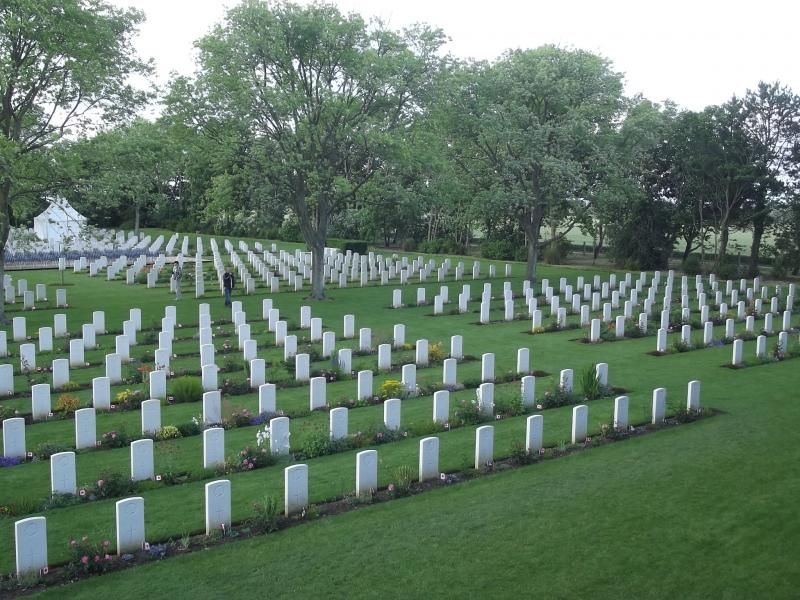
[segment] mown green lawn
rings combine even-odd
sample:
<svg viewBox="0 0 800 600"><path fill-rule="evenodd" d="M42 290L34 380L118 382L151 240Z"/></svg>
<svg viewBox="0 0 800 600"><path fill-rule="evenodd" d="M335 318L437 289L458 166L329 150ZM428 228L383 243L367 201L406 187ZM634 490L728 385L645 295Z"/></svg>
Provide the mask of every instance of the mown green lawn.
<svg viewBox="0 0 800 600"><path fill-rule="evenodd" d="M496 353L498 373L514 369L518 347L531 347L532 368L551 373L537 380L537 396L553 386L562 368L574 368L576 376L596 362L609 362L611 384L629 389L632 422L647 422L652 389L666 386L671 411L684 404L688 380L702 379L702 403L723 412L713 418L404 499L322 519L277 533L52 590L61 597L83 597L111 589L157 597L204 597L265 595L270 597L485 596L606 597L790 597L799 581L792 559L800 531L793 509L800 481L795 465L799 453L790 429L796 417L800 359L732 371L721 366L730 361L730 346L654 357L655 337L592 345L577 343L581 329L530 336L528 320L477 326L478 314L432 317L432 306L390 310L392 284L384 287L330 289L330 300L312 304L312 312L340 337L343 314L356 314L356 327L373 327L373 346L391 339L393 323L406 323L406 342L424 338L448 348L450 335L462 334L466 354ZM131 306L142 307L144 327L160 319L172 297L163 286L154 290L67 273L69 331L77 332L94 310L105 309L107 327L119 329ZM145 490L147 539L163 540L203 530L203 482ZM47 511L50 563L66 560L68 539L85 534L113 539L114 500ZM311 501L321 501L352 493L355 476L355 451L309 460ZM232 474L234 521L250 517L253 503L266 495L283 496L283 462L255 472ZM49 490L49 463L41 462L0 470L0 502L45 498ZM201 471L202 440L198 436L156 444L156 472L167 467ZM474 425L440 433L442 471L468 469L473 459ZM127 474L130 453L125 449L82 452L77 457L79 484L109 470ZM392 482L400 465L416 466L419 437L378 446L380 485ZM190 352L198 302L211 302L213 319L230 319L219 294L206 285L210 297L197 301L188 293L176 305L186 341L175 345ZM277 364L283 354L260 324L262 289L253 297L240 296L259 343L259 356ZM27 426L28 448L44 441L72 444L73 421L55 421ZM525 416L496 421L495 456L508 456L512 443L524 441ZM546 445L556 445L569 438L571 407L543 411ZM327 427L327 413L312 413L292 420L292 447L298 450L312 430ZM403 429L430 421L431 396L403 401ZM98 414L98 433L121 427L138 432L139 412ZM0 572L13 571L13 517L0 522ZM278 409L301 412L308 407L308 388L278 389ZM350 432L382 423L382 406L350 409ZM284 318L298 324L303 294L281 292L273 297ZM162 424L183 423L200 412L200 403L162 407ZM229 454L255 442L255 427L226 430L226 449ZM612 420L612 399L589 403L590 431ZM55 308L26 313L29 336L44 324L51 325ZM328 385L329 401L355 395L354 379ZM592 275L588 270L543 267L540 275L557 284L559 276ZM257 394L226 398L226 410L257 407ZM28 272L30 283L48 282L54 300L57 272ZM479 377L480 361L459 363L459 381ZM441 381L441 366L418 370L418 383ZM188 356L175 360L176 367L199 368L199 358ZM75 370L73 380L84 382L103 368ZM515 395L518 383L498 385L498 397ZM29 397L2 401L24 411L29 409ZM376 356L360 357L355 368L375 368ZM513 282L515 292L521 291L522 265L515 264ZM269 380L287 379L290 374L274 366ZM455 302L462 283L449 281L451 302ZM415 300L415 283L403 291L406 303ZM458 397L472 397L473 390L451 395L451 415ZM484 281L467 281L478 298ZM745 342L745 358L753 358L755 342ZM502 276L492 281L496 295L502 295ZM441 284L427 283L429 302ZM376 377L376 388L385 377L400 378L397 373ZM411 355L407 351L394 357L402 363ZM492 318L502 319L499 302ZM90 402L90 392L79 393L84 402ZM103 346L113 345L113 337L105 336ZM356 343L337 340L337 347Z"/></svg>

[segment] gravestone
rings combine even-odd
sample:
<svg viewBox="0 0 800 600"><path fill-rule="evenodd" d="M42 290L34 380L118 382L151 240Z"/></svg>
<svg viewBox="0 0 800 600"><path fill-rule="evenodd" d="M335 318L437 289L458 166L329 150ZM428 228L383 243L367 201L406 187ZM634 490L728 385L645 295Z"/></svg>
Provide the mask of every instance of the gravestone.
<svg viewBox="0 0 800 600"><path fill-rule="evenodd" d="M310 401L310 410L317 410L325 407L327 403L326 398L326 381L325 377L315 377L310 379L309 393Z"/></svg>
<svg viewBox="0 0 800 600"><path fill-rule="evenodd" d="M560 372L559 385L560 389L564 392L570 394L573 392L573 369L565 369Z"/></svg>
<svg viewBox="0 0 800 600"><path fill-rule="evenodd" d="M601 323L600 319L592 319L591 321L590 338L590 342L595 343L600 341L600 333Z"/></svg>
<svg viewBox="0 0 800 600"><path fill-rule="evenodd" d="M343 348L338 351L337 356L337 360L340 371L344 374L349 376L352 372L352 350L348 348Z"/></svg>
<svg viewBox="0 0 800 600"><path fill-rule="evenodd" d="M212 469L223 464L225 460L225 449L224 438L225 430L220 427L214 427L203 430L203 469Z"/></svg>
<svg viewBox="0 0 800 600"><path fill-rule="evenodd" d="M22 577L28 575L37 575L44 569L48 567L46 517L30 517L14 522L16 570L17 577Z"/></svg>
<svg viewBox="0 0 800 600"><path fill-rule="evenodd" d="M391 349L392 349L390 344L380 344L378 347L378 370L387 370L391 369Z"/></svg>
<svg viewBox="0 0 800 600"><path fill-rule="evenodd" d="M41 327L38 331L38 348L39 352L53 352L53 331L51 327ZM1 354L5 356L7 352Z"/></svg>
<svg viewBox="0 0 800 600"><path fill-rule="evenodd" d="M417 366L427 367L429 363L429 345L427 339L417 339L415 347L415 362Z"/></svg>
<svg viewBox="0 0 800 600"><path fill-rule="evenodd" d="M287 335L284 341L284 360L288 360L296 356L297 352L297 335Z"/></svg>
<svg viewBox="0 0 800 600"><path fill-rule="evenodd" d="M276 388L275 384L269 383L263 383L259 388L258 413L262 414L266 413L271 414L276 412Z"/></svg>
<svg viewBox="0 0 800 600"><path fill-rule="evenodd" d="M371 399L373 395L373 373L369 370L363 370L358 372L357 379L357 400Z"/></svg>
<svg viewBox="0 0 800 600"><path fill-rule="evenodd" d="M329 436L331 441L335 441L345 439L348 434L348 409L345 407L337 407L329 411Z"/></svg>
<svg viewBox="0 0 800 600"><path fill-rule="evenodd" d="M290 450L290 419L287 417L276 417L270 420L270 453L277 456L284 456L289 454Z"/></svg>
<svg viewBox="0 0 800 600"><path fill-rule="evenodd" d="M423 482L427 480L436 479L439 475L439 439L436 437L428 437L419 441L419 481Z"/></svg>
<svg viewBox="0 0 800 600"><path fill-rule="evenodd" d="M52 495L60 494L75 495L77 491L76 473L75 452L58 452L50 456L51 492Z"/></svg>
<svg viewBox="0 0 800 600"><path fill-rule="evenodd" d="M658 388L653 391L652 404L652 424L660 424L664 422L666 411L666 388Z"/></svg>
<svg viewBox="0 0 800 600"><path fill-rule="evenodd" d="M734 366L738 366L742 364L743 344L743 340L739 339L734 339L732 346L732 360L731 364Z"/></svg>
<svg viewBox="0 0 800 600"><path fill-rule="evenodd" d="M481 368L481 382L493 382L495 378L494 368L495 362L495 355L492 353L485 353L482 355Z"/></svg>
<svg viewBox="0 0 800 600"><path fill-rule="evenodd" d="M132 442L130 446L131 478L134 481L139 481L154 479L154 443L152 439L140 439Z"/></svg>
<svg viewBox="0 0 800 600"><path fill-rule="evenodd" d="M443 384L449 386L455 386L457 383L457 361L453 358L448 358L443 361Z"/></svg>
<svg viewBox="0 0 800 600"><path fill-rule="evenodd" d="M572 435L571 439L573 445L584 441L587 437L588 419L588 407L585 405L579 405L572 408Z"/></svg>
<svg viewBox="0 0 800 600"><path fill-rule="evenodd" d="M402 347L405 343L405 324L395 324L393 328L393 342L392 344L394 348L398 348Z"/></svg>
<svg viewBox="0 0 800 600"><path fill-rule="evenodd" d="M2 420L3 446L3 456L9 458L26 458L25 420L22 416Z"/></svg>
<svg viewBox="0 0 800 600"><path fill-rule="evenodd" d="M598 382L601 387L608 387L608 363L597 363L595 367L595 375Z"/></svg>
<svg viewBox="0 0 800 600"><path fill-rule="evenodd" d="M215 531L220 531L224 532L230 529L231 523L231 484L229 480L219 480L205 484L205 511L206 535L210 535Z"/></svg>
<svg viewBox="0 0 800 600"><path fill-rule="evenodd" d="M478 470L492 463L493 457L494 427L489 425L477 427L475 437L475 459L474 468Z"/></svg>
<svg viewBox="0 0 800 600"><path fill-rule="evenodd" d="M93 448L97 446L96 423L96 410L90 407L81 409L75 411L75 429L76 449Z"/></svg>
<svg viewBox="0 0 800 600"><path fill-rule="evenodd" d="M700 408L700 398L701 382L697 380L693 380L688 383L687 390L687 410L692 411L698 411Z"/></svg>
<svg viewBox="0 0 800 600"><path fill-rule="evenodd" d="M36 369L36 352L35 345L31 343L24 343L19 345L20 369L22 373L34 372Z"/></svg>
<svg viewBox="0 0 800 600"><path fill-rule="evenodd" d="M533 415L526 418L526 451L531 454L536 454L543 446L543 415Z"/></svg>
<svg viewBox="0 0 800 600"><path fill-rule="evenodd" d="M523 375L527 375L530 371L530 348L520 348L517 352L517 374Z"/></svg>
<svg viewBox="0 0 800 600"><path fill-rule="evenodd" d="M285 507L284 513L287 517L305 510L308 506L309 501L308 496L308 466L304 464L298 464L285 468L284 473Z"/></svg>
<svg viewBox="0 0 800 600"><path fill-rule="evenodd" d="M14 341L25 341L27 338L26 321L25 317L13 317L12 322L12 335Z"/></svg>
<svg viewBox="0 0 800 600"><path fill-rule="evenodd" d="M522 403L524 407L531 407L535 405L535 377L530 375L522 377L520 387Z"/></svg>
<svg viewBox="0 0 800 600"><path fill-rule="evenodd" d="M356 495L360 497L365 496L369 496L373 491L377 490L378 482L377 470L378 466L378 454L376 450L365 450L356 454Z"/></svg>
<svg viewBox="0 0 800 600"><path fill-rule="evenodd" d="M458 360L463 359L463 337L460 335L451 336L450 353L450 357Z"/></svg>
<svg viewBox="0 0 800 600"><path fill-rule="evenodd" d="M401 424L401 399L386 399L383 405L384 411L384 425L386 429L394 431L399 429Z"/></svg>
<svg viewBox="0 0 800 600"><path fill-rule="evenodd" d="M150 399L141 402L141 426L143 435L154 435L161 429L161 400L157 399Z"/></svg>
<svg viewBox="0 0 800 600"><path fill-rule="evenodd" d="M221 394L219 390L214 390L203 393L202 402L203 421L205 425L214 425L222 423L221 402Z"/></svg>
<svg viewBox="0 0 800 600"><path fill-rule="evenodd" d="M154 370L149 373L149 397L155 399L166 400L167 396L166 371L162 370Z"/></svg>
<svg viewBox="0 0 800 600"><path fill-rule="evenodd" d="M97 410L110 410L111 404L110 378L106 376L104 377L96 377L92 379L92 405Z"/></svg>
<svg viewBox="0 0 800 600"><path fill-rule="evenodd" d="M359 351L364 352L370 352L372 344L371 339L371 328L361 328L359 331Z"/></svg>
<svg viewBox="0 0 800 600"><path fill-rule="evenodd" d="M493 416L494 412L494 384L490 382L486 383L482 383L476 391L479 411L486 416Z"/></svg>
<svg viewBox="0 0 800 600"><path fill-rule="evenodd" d="M218 380L218 369L217 365L214 364L201 367L201 381L204 392L212 392L219 389Z"/></svg>
<svg viewBox="0 0 800 600"><path fill-rule="evenodd" d="M404 390L407 395L416 395L417 391L416 376L416 364L408 364L401 367L401 380Z"/></svg>
<svg viewBox="0 0 800 600"><path fill-rule="evenodd" d="M58 390L60 389L69 382L69 360L65 359L56 359L52 361L52 385L53 389Z"/></svg>
<svg viewBox="0 0 800 600"><path fill-rule="evenodd" d="M32 417L34 421L46 419L50 416L52 410L51 405L51 401L50 384L36 384L31 386L32 404Z"/></svg>
<svg viewBox="0 0 800 600"><path fill-rule="evenodd" d="M343 339L350 339L354 337L355 333L355 316L351 314L343 316Z"/></svg>
<svg viewBox="0 0 800 600"><path fill-rule="evenodd" d="M436 423L446 424L449 420L449 391L445 390L435 391L433 397L433 421Z"/></svg>
<svg viewBox="0 0 800 600"><path fill-rule="evenodd" d="M628 414L629 400L628 396L620 396L615 398L614 407L614 418L613 425L616 430L626 430L628 426Z"/></svg>
<svg viewBox="0 0 800 600"><path fill-rule="evenodd" d="M144 499L139 496L122 500L116 502L116 524L117 554L120 556L127 553L133 553L141 550L145 542L144 507Z"/></svg>

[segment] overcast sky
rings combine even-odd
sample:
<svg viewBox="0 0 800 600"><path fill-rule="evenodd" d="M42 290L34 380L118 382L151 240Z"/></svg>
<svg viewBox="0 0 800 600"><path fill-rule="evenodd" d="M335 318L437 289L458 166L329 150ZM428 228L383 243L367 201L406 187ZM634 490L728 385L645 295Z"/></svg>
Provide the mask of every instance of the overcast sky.
<svg viewBox="0 0 800 600"><path fill-rule="evenodd" d="M458 56L493 60L508 48L531 48L548 43L591 50L612 60L615 69L624 73L627 94L641 93L655 102L670 98L685 108L700 109L709 104L717 104L756 85L759 80L781 81L800 93L800 52L795 41L800 17L800 0L670 0L655 2L647 0L335 0L341 11L380 17L395 29L417 21L441 27L451 39L446 49ZM137 7L147 14L137 43L141 56L155 58L160 83L167 81L170 71L188 74L194 70L193 42L224 18L225 9L238 3L233 0L110 0L116 5Z"/></svg>

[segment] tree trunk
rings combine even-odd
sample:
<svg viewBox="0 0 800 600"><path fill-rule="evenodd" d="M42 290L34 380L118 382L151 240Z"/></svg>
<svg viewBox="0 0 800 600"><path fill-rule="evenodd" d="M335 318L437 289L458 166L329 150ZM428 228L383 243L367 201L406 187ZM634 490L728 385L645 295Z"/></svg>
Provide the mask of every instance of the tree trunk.
<svg viewBox="0 0 800 600"><path fill-rule="evenodd" d="M5 272L5 251L6 245L10 232L10 206L9 201L11 185L10 181L6 180L0 187L0 323L4 324L8 323L5 312L5 288L4 284Z"/></svg>
<svg viewBox="0 0 800 600"><path fill-rule="evenodd" d="M719 245L717 254L716 265L718 269L724 263L726 256L729 237L729 228L726 222L721 227L720 232Z"/></svg>
<svg viewBox="0 0 800 600"><path fill-rule="evenodd" d="M761 243L766 226L766 221L767 217L766 212L762 211L757 213L753 220L753 232L748 270L750 276L755 277L759 272L760 250Z"/></svg>
<svg viewBox="0 0 800 600"><path fill-rule="evenodd" d="M543 215L542 210L536 210L531 211L527 211L520 223L528 241L527 250L526 278L530 281L532 286L536 284L536 276L538 259L541 248L540 237L540 232L543 219Z"/></svg>
<svg viewBox="0 0 800 600"><path fill-rule="evenodd" d="M597 243L593 247L593 259L592 264L594 264L603 248L604 242L604 228L601 222L598 226L598 230Z"/></svg>
<svg viewBox="0 0 800 600"><path fill-rule="evenodd" d="M134 231L137 241L141 241L140 234L140 207L138 203L135 206L135 214Z"/></svg>
<svg viewBox="0 0 800 600"><path fill-rule="evenodd" d="M316 300L322 300L325 298L324 287L325 283L324 278L324 252L325 242L322 238L317 238L310 244L312 253L312 288L311 297Z"/></svg>

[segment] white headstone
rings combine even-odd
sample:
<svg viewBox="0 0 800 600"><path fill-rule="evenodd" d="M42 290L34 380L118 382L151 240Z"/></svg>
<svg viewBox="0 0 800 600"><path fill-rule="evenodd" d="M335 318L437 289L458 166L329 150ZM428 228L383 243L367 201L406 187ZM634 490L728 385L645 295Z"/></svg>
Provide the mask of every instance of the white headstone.
<svg viewBox="0 0 800 600"><path fill-rule="evenodd" d="M96 413L95 409L90 407L81 409L75 411L75 427L76 449L93 448L97 446L96 427Z"/></svg>
<svg viewBox="0 0 800 600"><path fill-rule="evenodd" d="M203 469L212 469L223 464L225 459L224 429L220 427L212 427L203 431Z"/></svg>
<svg viewBox="0 0 800 600"><path fill-rule="evenodd" d="M533 415L526 418L526 451L529 453L538 453L543 446L543 415Z"/></svg>
<svg viewBox="0 0 800 600"><path fill-rule="evenodd" d="M205 484L205 509L206 535L211 535L212 532L229 530L231 525L231 484L229 480L219 480Z"/></svg>
<svg viewBox="0 0 800 600"><path fill-rule="evenodd" d="M14 528L15 536L16 571L18 577L30 574L37 575L44 569L48 567L46 517L30 517L15 522Z"/></svg>
<svg viewBox="0 0 800 600"><path fill-rule="evenodd" d="M445 390L435 391L433 397L433 421L437 423L447 423L449 420L449 391Z"/></svg>
<svg viewBox="0 0 800 600"><path fill-rule="evenodd" d="M203 393L202 403L203 421L205 425L214 425L222 423L221 400L221 394L219 390L214 390Z"/></svg>
<svg viewBox="0 0 800 600"><path fill-rule="evenodd" d="M383 406L384 410L384 426L389 430L397 430L400 428L401 420L401 399L388 399L385 401Z"/></svg>
<svg viewBox="0 0 800 600"><path fill-rule="evenodd" d="M329 435L331 440L334 441L340 440L346 438L348 434L348 409L345 407L340 407L329 410Z"/></svg>
<svg viewBox="0 0 800 600"><path fill-rule="evenodd" d="M310 401L309 407L311 411L323 408L327 405L326 394L326 387L327 383L325 377L315 377L310 379L309 393Z"/></svg>
<svg viewBox="0 0 800 600"><path fill-rule="evenodd" d="M287 417L276 417L270 420L270 452L274 455L288 455L290 451L290 419Z"/></svg>
<svg viewBox="0 0 800 600"><path fill-rule="evenodd" d="M588 407L585 405L580 405L573 407L572 428L572 443L575 444L582 442L586 439L588 423Z"/></svg>
<svg viewBox="0 0 800 600"><path fill-rule="evenodd" d="M666 388L658 388L653 391L652 404L652 424L658 424L663 423L666 413Z"/></svg>
<svg viewBox="0 0 800 600"><path fill-rule="evenodd" d="M309 502L308 493L308 466L304 464L298 464L285 468L284 473L285 507L285 515L289 516L293 514L301 512L307 507Z"/></svg>
<svg viewBox="0 0 800 600"><path fill-rule="evenodd" d="M419 481L421 482L432 479L436 479L439 475L439 439L436 437L428 437L419 441Z"/></svg>
<svg viewBox="0 0 800 600"><path fill-rule="evenodd" d="M64 494L75 495L77 491L76 473L75 452L61 452L51 455L50 460L51 484L51 494Z"/></svg>
<svg viewBox="0 0 800 600"><path fill-rule="evenodd" d="M32 404L32 416L33 420L40 420L47 419L50 415L52 410L51 405L50 384L36 384L31 386Z"/></svg>
<svg viewBox="0 0 800 600"><path fill-rule="evenodd" d="M122 500L116 502L116 522L117 554L120 556L127 553L133 553L141 550L145 542L144 507L144 499L139 496Z"/></svg>
<svg viewBox="0 0 800 600"><path fill-rule="evenodd" d="M616 430L625 430L628 426L628 416L629 398L626 396L620 396L615 398L614 407L614 418L613 425Z"/></svg>
<svg viewBox="0 0 800 600"><path fill-rule="evenodd" d="M356 456L356 495L359 496L369 495L377 489L378 483L377 468L378 470L378 454L376 450L366 450L359 452Z"/></svg>
<svg viewBox="0 0 800 600"><path fill-rule="evenodd" d="M475 447L475 458L474 469L480 469L493 462L493 457L494 427L488 425L476 428Z"/></svg>
<svg viewBox="0 0 800 600"><path fill-rule="evenodd" d="M131 480L136 481L148 480L154 478L154 443L152 439L140 439L131 443L130 448L131 472Z"/></svg>

